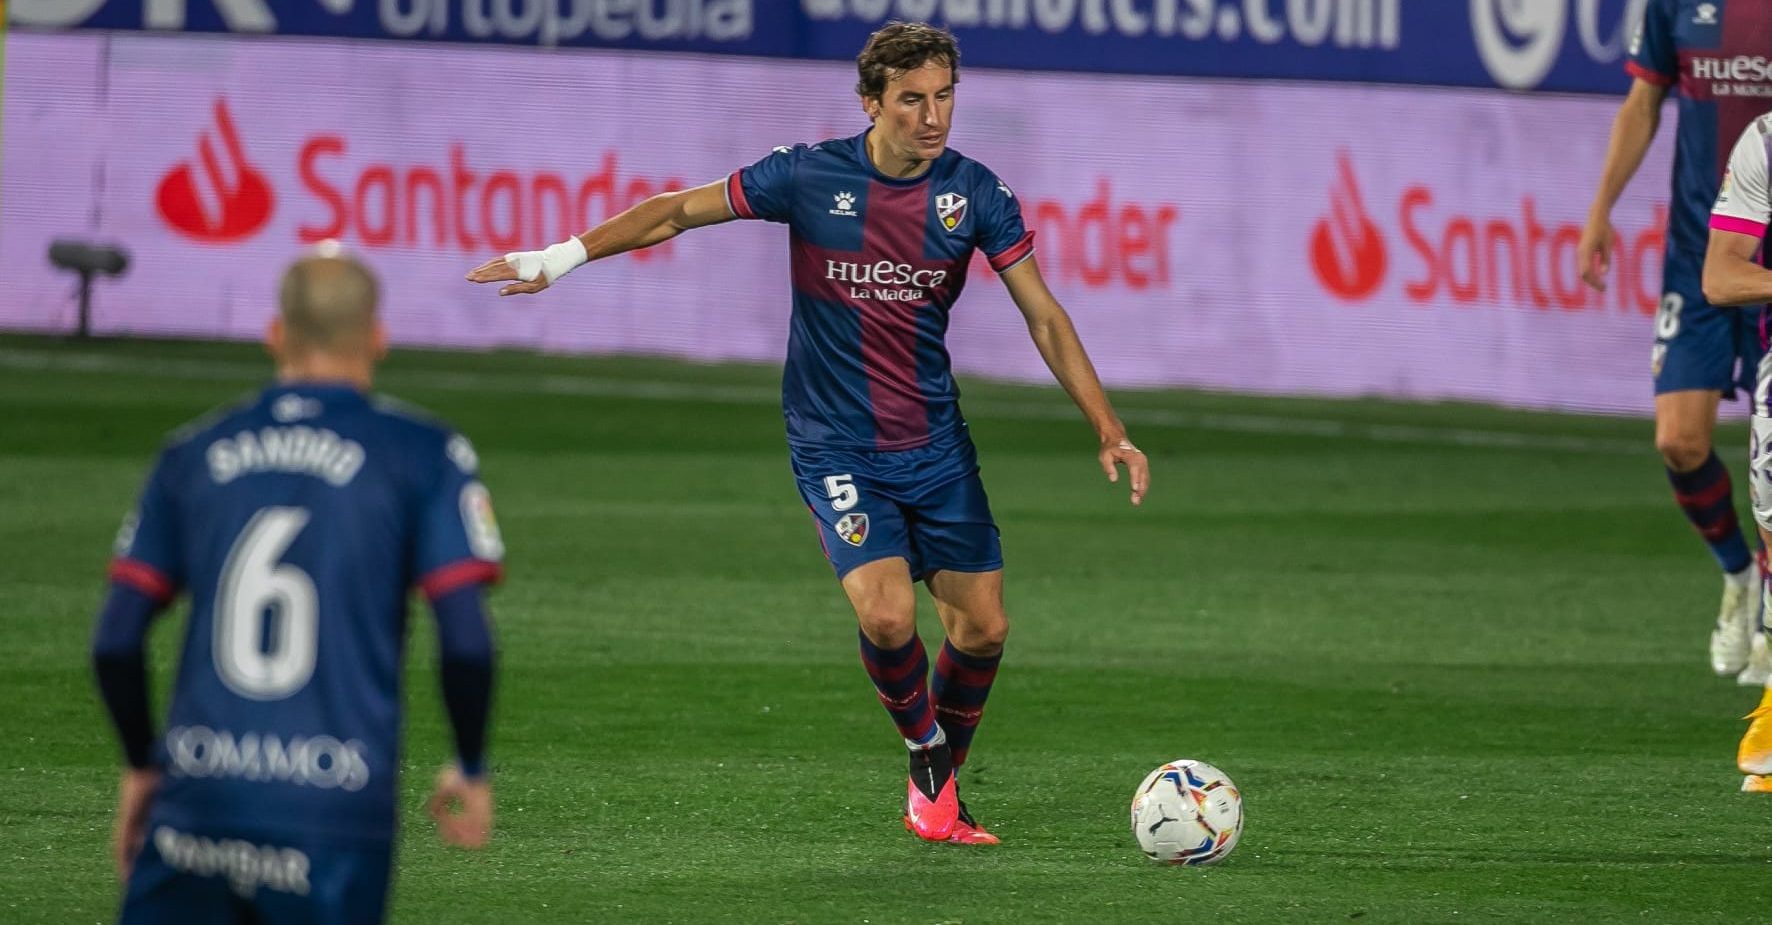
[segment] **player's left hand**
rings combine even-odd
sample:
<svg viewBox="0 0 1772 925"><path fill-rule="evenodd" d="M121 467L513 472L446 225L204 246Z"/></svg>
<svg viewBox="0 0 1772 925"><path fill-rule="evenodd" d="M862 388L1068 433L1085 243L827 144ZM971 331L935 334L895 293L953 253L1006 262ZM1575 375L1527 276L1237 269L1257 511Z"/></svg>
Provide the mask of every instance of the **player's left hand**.
<svg viewBox="0 0 1772 925"><path fill-rule="evenodd" d="M1136 448L1124 435L1105 438L1102 442L1098 457L1103 470L1110 482L1116 483L1120 480L1118 466L1124 465L1130 478L1131 488L1130 500L1133 505L1140 505L1148 488L1149 477L1148 462L1144 453Z"/></svg>
<svg viewBox="0 0 1772 925"><path fill-rule="evenodd" d="M127 883L135 860L145 840L146 820L151 803L160 783L160 772L155 769L131 769L124 771L119 788L119 804L113 832L113 859L120 880Z"/></svg>
<svg viewBox="0 0 1772 925"><path fill-rule="evenodd" d="M490 781L485 777L471 779L463 775L459 767L452 763L439 772L435 790L427 804L427 809L437 823L440 836L449 844L464 848L477 849L485 847L489 840L493 821L493 801Z"/></svg>

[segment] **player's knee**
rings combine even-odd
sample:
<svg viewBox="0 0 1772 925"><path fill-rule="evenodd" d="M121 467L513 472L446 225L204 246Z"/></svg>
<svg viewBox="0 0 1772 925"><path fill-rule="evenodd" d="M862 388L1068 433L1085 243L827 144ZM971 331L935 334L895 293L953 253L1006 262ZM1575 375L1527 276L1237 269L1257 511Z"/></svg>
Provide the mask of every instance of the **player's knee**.
<svg viewBox="0 0 1772 925"><path fill-rule="evenodd" d="M973 655L990 656L1000 653L1005 644L1009 628L1007 616L1000 611L987 614L966 614L955 620L950 631L950 643L962 652Z"/></svg>
<svg viewBox="0 0 1772 925"><path fill-rule="evenodd" d="M905 606L899 602L884 597L857 606L856 611L862 632L874 644L883 648L896 649L909 642L915 634L915 617L914 606Z"/></svg>
<svg viewBox="0 0 1772 925"><path fill-rule="evenodd" d="M1702 434L1673 431L1658 431L1656 435L1656 447L1666 466L1677 472L1691 471L1702 465L1709 456L1712 448L1708 439Z"/></svg>

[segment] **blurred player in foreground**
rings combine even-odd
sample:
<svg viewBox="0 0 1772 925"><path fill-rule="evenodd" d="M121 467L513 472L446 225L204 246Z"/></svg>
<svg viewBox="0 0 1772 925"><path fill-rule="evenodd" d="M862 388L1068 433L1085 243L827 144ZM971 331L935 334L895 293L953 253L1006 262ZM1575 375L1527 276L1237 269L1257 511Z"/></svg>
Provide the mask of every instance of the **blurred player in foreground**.
<svg viewBox="0 0 1772 925"><path fill-rule="evenodd" d="M390 875L401 720L400 680L409 588L421 587L436 616L444 696L459 757L440 774L430 807L445 841L474 849L487 843L492 822L492 793L483 758L493 677L493 644L482 597L501 572L502 545L470 443L441 424L386 405L368 394L375 365L386 351L374 277L363 265L329 250L298 261L286 272L267 341L278 380L249 401L189 424L165 445L120 536L92 649L98 684L127 756L115 829L115 862L125 885L124 923L378 923L383 917ZM191 595L191 612L164 737L154 736L143 645L151 621L182 589Z"/></svg>
<svg viewBox="0 0 1772 925"><path fill-rule="evenodd" d="M1641 163L1659 124L1662 103L1671 88L1679 87L1679 111L1661 302L1656 317L1652 365L1655 387L1656 442L1678 503L1725 572L1724 594L1710 644L1711 667L1720 676L1736 676L1741 684L1766 684L1772 658L1757 628L1761 620L1761 573L1739 527L1730 474L1712 448L1719 401L1751 386L1762 350L1757 330L1760 310L1721 310L1707 300L1699 281L1706 245L1706 214L1716 199L1727 148L1762 108L1772 89L1772 71L1734 68L1730 62L1765 53L1772 38L1772 0L1729 0L1728 4L1693 0L1646 0L1643 20L1632 40L1626 68L1635 79L1614 123L1600 182L1578 249L1579 272L1593 288L1604 289L1615 237L1608 215Z"/></svg>
<svg viewBox="0 0 1772 925"><path fill-rule="evenodd" d="M782 396L793 470L825 551L859 619L862 661L911 753L904 825L922 839L970 844L996 843L959 802L954 770L964 762L994 679L1008 631L998 530L989 509L944 342L949 312L960 294L974 250L982 250L1023 314L1035 346L1099 437L1098 462L1111 482L1127 467L1133 504L1141 503L1149 483L1146 457L1127 439L1067 314L1043 282L1016 198L990 170L948 147L959 56L951 34L927 25L892 23L875 33L857 58L860 104L872 127L857 136L783 148L718 182L654 197L583 234L548 248L495 258L467 275L474 282L513 281L500 294L537 293L580 264L665 241L689 229L745 218L787 223L794 297ZM928 658L916 630L916 580L925 581L946 634L930 683Z"/></svg>
<svg viewBox="0 0 1772 925"><path fill-rule="evenodd" d="M1710 220L1709 240L1702 273L1703 294L1715 306L1761 305L1772 301L1772 275L1763 246L1768 224L1772 219L1772 183L1768 164L1772 135L1772 114L1766 114L1751 123L1734 146ZM1760 362L1751 406L1749 471L1752 508L1763 540L1772 534L1772 403L1772 355ZM1749 715L1750 725L1738 748L1738 766L1745 775L1743 790L1772 793L1772 727L1772 687L1767 687L1758 708ZM1763 345L1767 337L1763 324L1759 336Z"/></svg>

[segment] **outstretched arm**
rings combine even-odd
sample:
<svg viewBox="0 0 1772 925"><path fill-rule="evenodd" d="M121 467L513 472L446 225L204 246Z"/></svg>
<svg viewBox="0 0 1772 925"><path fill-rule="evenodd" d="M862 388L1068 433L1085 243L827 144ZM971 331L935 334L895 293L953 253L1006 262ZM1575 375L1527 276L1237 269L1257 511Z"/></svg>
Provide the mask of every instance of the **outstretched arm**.
<svg viewBox="0 0 1772 925"><path fill-rule="evenodd" d="M689 229L725 222L736 218L726 200L725 179L690 189L659 194L639 203L586 232L539 251L516 252L492 259L468 273L466 279L478 283L516 281L500 289L500 295L535 293L547 288L552 282L584 263L662 243Z"/></svg>
<svg viewBox="0 0 1772 925"><path fill-rule="evenodd" d="M1099 462L1111 482L1119 481L1118 465L1125 465L1131 480L1131 503L1141 504L1149 484L1147 457L1129 441L1123 424L1117 417L1069 317L1043 280L1035 258L1031 255L1003 272L1002 278L1027 323L1031 338L1047 365L1097 433L1100 441Z"/></svg>

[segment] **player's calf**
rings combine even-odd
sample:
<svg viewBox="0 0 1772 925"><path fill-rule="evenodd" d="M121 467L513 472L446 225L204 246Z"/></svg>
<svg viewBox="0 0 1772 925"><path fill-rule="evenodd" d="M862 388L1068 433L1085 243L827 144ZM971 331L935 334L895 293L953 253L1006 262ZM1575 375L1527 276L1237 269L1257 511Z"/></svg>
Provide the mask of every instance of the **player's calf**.
<svg viewBox="0 0 1772 925"><path fill-rule="evenodd" d="M955 766L964 765L1001 659L1001 648L992 656L969 655L959 650L951 640L944 644L937 660L935 678L932 687L938 720L947 732Z"/></svg>

